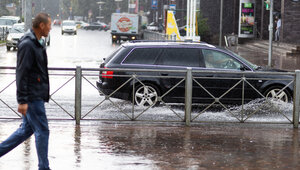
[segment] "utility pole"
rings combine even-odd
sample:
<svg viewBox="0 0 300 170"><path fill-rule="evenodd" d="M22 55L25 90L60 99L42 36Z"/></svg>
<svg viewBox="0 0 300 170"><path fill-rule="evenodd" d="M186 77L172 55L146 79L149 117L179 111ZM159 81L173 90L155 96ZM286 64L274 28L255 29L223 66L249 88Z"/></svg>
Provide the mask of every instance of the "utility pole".
<svg viewBox="0 0 300 170"><path fill-rule="evenodd" d="M192 40L196 41L196 33L195 35L196 29L196 0L188 0L187 3L187 28L186 39L188 40Z"/></svg>
<svg viewBox="0 0 300 170"><path fill-rule="evenodd" d="M219 46L222 46L222 40L223 34L222 36L223 28L223 0L221 0L220 9L220 26L219 41Z"/></svg>
<svg viewBox="0 0 300 170"><path fill-rule="evenodd" d="M268 66L271 67L272 55L272 48L273 32L273 8L274 0L270 0L270 16L269 31L269 44L268 59Z"/></svg>
<svg viewBox="0 0 300 170"><path fill-rule="evenodd" d="M32 24L32 0L24 0L25 2L25 17L24 15L25 19L25 31L26 31L31 28Z"/></svg>

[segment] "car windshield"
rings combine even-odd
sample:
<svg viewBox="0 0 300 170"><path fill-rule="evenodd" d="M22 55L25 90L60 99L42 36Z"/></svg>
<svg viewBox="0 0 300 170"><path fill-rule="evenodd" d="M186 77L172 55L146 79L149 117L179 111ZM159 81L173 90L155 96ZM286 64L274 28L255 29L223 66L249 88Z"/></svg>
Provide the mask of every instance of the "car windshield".
<svg viewBox="0 0 300 170"><path fill-rule="evenodd" d="M24 29L23 29L19 27L15 27L17 28L12 28L10 31L10 33L24 33L25 32Z"/></svg>
<svg viewBox="0 0 300 170"><path fill-rule="evenodd" d="M260 67L252 63L239 55L231 51L227 50L228 51L234 55L239 59L246 64L252 68L250 69L257 70L259 67L260 69Z"/></svg>
<svg viewBox="0 0 300 170"><path fill-rule="evenodd" d="M63 26L75 26L75 22L63 22Z"/></svg>

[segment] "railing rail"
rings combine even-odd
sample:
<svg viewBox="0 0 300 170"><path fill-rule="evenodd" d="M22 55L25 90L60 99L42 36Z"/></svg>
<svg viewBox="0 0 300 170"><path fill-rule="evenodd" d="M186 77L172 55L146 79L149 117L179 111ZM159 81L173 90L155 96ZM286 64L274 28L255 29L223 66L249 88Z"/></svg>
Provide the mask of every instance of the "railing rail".
<svg viewBox="0 0 300 170"><path fill-rule="evenodd" d="M214 105L218 104L230 113L230 115L238 120L238 122L245 122L255 114L256 114L258 110L270 104L268 99L253 86L250 81L255 80L285 80L290 82L277 93L278 94L293 84L294 84L293 104L293 115L290 119L286 114L281 111L278 112L289 121L296 128L298 128L300 107L300 71L280 73L270 72L265 73L246 71L243 72L227 71L192 70L190 67L186 70L166 70L160 69L156 70L148 69L115 69L83 68L79 67L73 68L49 68L50 76L70 76L64 83L51 93L51 100L60 108L72 118L70 119L75 119L77 124L80 124L80 120L86 119L89 114L106 101L108 101L122 113L126 117L130 120L136 120L154 105L144 108L139 113L135 113L134 108L135 110L134 99L132 102L132 109L130 114L122 109L117 103L111 100L111 96L128 83L133 82L133 93L135 90L135 82L145 86L141 80L141 78L150 77L165 78L163 79L172 78L179 79L172 88L160 96L158 96L158 102L160 102L170 110L178 118L188 126L198 118L202 114ZM94 88L98 90L94 82L91 82L88 77L99 77L99 71L129 72L130 72L133 74L131 75L122 75L114 74L113 77L125 77L129 78L122 85L109 95L105 95L103 92L99 91L100 95L104 96L97 105L94 106L89 110L82 114L82 96L83 94L82 87L83 80L89 84ZM182 82L185 82L185 104L184 115L181 115L163 101L163 98L179 86ZM75 85L74 114L66 109L64 105L56 101L52 96L73 80L75 80ZM221 79L219 80L229 79L236 80L236 82L232 87L227 89L221 96L213 96L198 80L204 79ZM204 90L213 99L212 103L207 105L203 110L196 114L191 115L192 105L193 84ZM225 95L229 93L239 85L242 85L242 99L241 114L235 114L220 101ZM244 86L247 85L255 90L261 97L265 99L258 108L247 115L244 112ZM1 95L4 91L15 83L15 80L10 80L7 85L0 89L0 101L12 111L20 117L22 117L8 103L3 100ZM0 75L15 75L15 67L0 67ZM146 72L169 73L177 73L182 76L152 76L141 74ZM228 75L228 77L206 77L196 76L195 73L206 74L219 74ZM275 75L282 75L291 76L286 78L277 78ZM260 75L259 78L250 78L246 75ZM266 78L262 75L274 75L274 77L275 78ZM234 72L235 77L229 77L231 76Z"/></svg>

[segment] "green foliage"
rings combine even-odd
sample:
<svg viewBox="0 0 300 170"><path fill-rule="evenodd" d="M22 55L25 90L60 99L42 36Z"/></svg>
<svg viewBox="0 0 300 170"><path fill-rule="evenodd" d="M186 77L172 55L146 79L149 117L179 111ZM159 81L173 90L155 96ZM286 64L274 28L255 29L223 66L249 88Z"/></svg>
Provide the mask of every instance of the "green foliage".
<svg viewBox="0 0 300 170"><path fill-rule="evenodd" d="M0 16L7 15L9 14L9 12L6 8L6 4L8 4L8 0L0 0Z"/></svg>
<svg viewBox="0 0 300 170"><path fill-rule="evenodd" d="M211 38L210 29L208 24L207 23L208 18L204 18L201 12L197 12L197 18L198 28L198 32L201 37L201 40L204 41L209 42Z"/></svg>

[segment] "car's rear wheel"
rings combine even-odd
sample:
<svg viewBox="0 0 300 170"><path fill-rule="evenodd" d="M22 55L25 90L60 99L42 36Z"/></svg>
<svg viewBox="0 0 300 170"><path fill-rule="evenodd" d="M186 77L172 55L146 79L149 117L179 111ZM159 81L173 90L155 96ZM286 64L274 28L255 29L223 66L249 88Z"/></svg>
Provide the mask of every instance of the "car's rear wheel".
<svg viewBox="0 0 300 170"><path fill-rule="evenodd" d="M284 102L286 102L286 103L291 101L292 97L289 92L285 89L286 90L282 90L283 87L277 86L276 87L272 87L267 90L266 91L264 94L267 98L271 98L276 100L280 100Z"/></svg>
<svg viewBox="0 0 300 170"><path fill-rule="evenodd" d="M6 47L8 52L9 50L10 52L10 48L12 47L8 46Z"/></svg>
<svg viewBox="0 0 300 170"><path fill-rule="evenodd" d="M157 105L159 104L158 99L158 95L159 97L160 93L158 89L155 85L150 84L147 84L143 85L138 85L135 92L134 100L136 105L141 106L152 106Z"/></svg>

